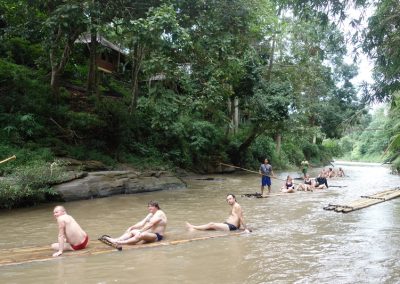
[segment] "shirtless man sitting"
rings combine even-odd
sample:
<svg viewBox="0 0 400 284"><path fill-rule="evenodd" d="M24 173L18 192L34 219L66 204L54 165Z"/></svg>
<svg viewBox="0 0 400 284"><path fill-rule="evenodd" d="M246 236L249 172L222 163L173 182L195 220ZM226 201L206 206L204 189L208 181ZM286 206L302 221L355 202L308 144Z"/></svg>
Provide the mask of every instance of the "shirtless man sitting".
<svg viewBox="0 0 400 284"><path fill-rule="evenodd" d="M62 206L56 206L53 211L53 214L57 221L58 225L58 243L54 243L51 245L54 250L58 250L53 254L53 258L59 256L66 250L79 250L83 249L87 246L89 239L86 233L75 220L72 216L68 215L64 207Z"/></svg>
<svg viewBox="0 0 400 284"><path fill-rule="evenodd" d="M335 171L331 168L329 168L328 171L327 176L328 178L332 178L336 176L336 175Z"/></svg>
<svg viewBox="0 0 400 284"><path fill-rule="evenodd" d="M187 222L186 225L189 230L208 230L229 231L233 231L237 230L241 227L243 227L246 233L252 231L245 225L244 221L243 212L241 207L236 200L235 195L229 193L226 198L227 202L231 207L231 211L229 216L226 221L227 222L221 223L216 223L212 222L204 225L200 225L196 226L191 224Z"/></svg>
<svg viewBox="0 0 400 284"><path fill-rule="evenodd" d="M149 243L159 241L163 239L166 228L167 223L167 219L166 215L160 208L158 203L154 201L150 201L148 204L148 209L149 213L144 219L132 226L127 229L124 234L117 238L113 238L106 236L104 238L114 244L119 248L123 245L134 245L142 241L142 242Z"/></svg>
<svg viewBox="0 0 400 284"><path fill-rule="evenodd" d="M339 167L337 175L339 177L345 177L346 176L342 168L340 167Z"/></svg>

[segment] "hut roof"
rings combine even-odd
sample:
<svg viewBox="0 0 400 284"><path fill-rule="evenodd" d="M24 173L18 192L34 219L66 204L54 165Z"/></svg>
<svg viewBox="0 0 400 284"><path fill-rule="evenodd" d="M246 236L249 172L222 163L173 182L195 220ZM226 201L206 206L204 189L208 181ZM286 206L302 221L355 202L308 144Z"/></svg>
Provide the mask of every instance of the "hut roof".
<svg viewBox="0 0 400 284"><path fill-rule="evenodd" d="M118 52L127 56L128 52L115 44L109 41L102 36L98 34L97 34L96 38L97 42L98 42L102 45ZM76 43L85 43L87 44L91 42L91 34L89 33L84 33L86 34L82 34L75 42Z"/></svg>

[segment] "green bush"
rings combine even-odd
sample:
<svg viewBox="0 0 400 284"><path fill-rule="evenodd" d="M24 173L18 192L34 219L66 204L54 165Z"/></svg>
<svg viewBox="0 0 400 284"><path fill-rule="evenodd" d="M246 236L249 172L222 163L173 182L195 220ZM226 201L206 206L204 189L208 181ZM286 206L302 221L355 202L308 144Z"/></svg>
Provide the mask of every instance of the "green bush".
<svg viewBox="0 0 400 284"><path fill-rule="evenodd" d="M14 37L6 40L2 44L3 49L4 47L3 55L16 64L23 65L31 67L35 67L37 64L36 60L44 55L42 48L40 44L35 44L23 38L18 37Z"/></svg>
<svg viewBox="0 0 400 284"><path fill-rule="evenodd" d="M0 208L10 208L27 206L31 206L48 200L57 199L57 193L51 189L51 185L62 181L65 177L63 165L59 162L50 163L46 162L38 161L25 166L21 166L14 168L12 173L0 181Z"/></svg>
<svg viewBox="0 0 400 284"><path fill-rule="evenodd" d="M343 155L343 152L339 143L338 140L330 139L325 139L322 144L324 146L325 150L329 152L331 157L339 157Z"/></svg>
<svg viewBox="0 0 400 284"><path fill-rule="evenodd" d="M318 146L315 144L309 143L305 143L303 146L303 150L302 148L305 157L306 157L307 160L312 160L313 157L319 157L320 155Z"/></svg>
<svg viewBox="0 0 400 284"><path fill-rule="evenodd" d="M265 135L260 135L260 136L256 138L254 142L250 147L250 157L252 157L252 163L253 167L257 166L258 169L258 166L263 162L265 158L268 158L271 164L276 168L275 165L279 164L279 158L276 153L275 144L273 139L272 138Z"/></svg>
<svg viewBox="0 0 400 284"><path fill-rule="evenodd" d="M339 144L344 154L346 153L350 153L353 149L354 142L352 140L349 136L345 136L340 140Z"/></svg>
<svg viewBox="0 0 400 284"><path fill-rule="evenodd" d="M282 151L287 157L288 162L293 165L300 165L301 161L303 161L305 158L303 153L299 146L295 144L292 142L284 142L282 145Z"/></svg>

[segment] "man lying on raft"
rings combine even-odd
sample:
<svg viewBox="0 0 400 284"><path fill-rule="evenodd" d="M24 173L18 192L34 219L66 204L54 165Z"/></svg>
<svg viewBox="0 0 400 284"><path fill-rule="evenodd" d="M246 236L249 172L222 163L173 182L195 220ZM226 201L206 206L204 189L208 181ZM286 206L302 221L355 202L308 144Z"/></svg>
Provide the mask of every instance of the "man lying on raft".
<svg viewBox="0 0 400 284"><path fill-rule="evenodd" d="M59 256L66 250L79 250L83 249L87 246L89 238L86 233L75 220L72 216L68 215L64 207L62 206L56 206L53 211L53 214L57 221L58 225L58 243L53 243L52 248L58 251L53 254L53 258Z"/></svg>
<svg viewBox="0 0 400 284"><path fill-rule="evenodd" d="M241 207L236 200L235 195L229 193L226 198L227 203L231 206L231 212L226 222L222 223L216 223L212 222L204 225L200 225L196 226L191 224L187 222L186 225L189 230L208 230L229 231L233 231L238 230L242 226L245 230L246 233L252 231L245 225L244 221L243 212Z"/></svg>
<svg viewBox="0 0 400 284"><path fill-rule="evenodd" d="M167 219L166 215L160 208L158 203L154 201L150 201L148 204L148 209L149 213L144 219L132 226L127 229L124 234L117 238L112 238L106 235L102 236L99 240L105 239L116 246L116 248L120 249L122 245L134 245L142 241L146 243L156 242L162 240L165 232L167 223Z"/></svg>

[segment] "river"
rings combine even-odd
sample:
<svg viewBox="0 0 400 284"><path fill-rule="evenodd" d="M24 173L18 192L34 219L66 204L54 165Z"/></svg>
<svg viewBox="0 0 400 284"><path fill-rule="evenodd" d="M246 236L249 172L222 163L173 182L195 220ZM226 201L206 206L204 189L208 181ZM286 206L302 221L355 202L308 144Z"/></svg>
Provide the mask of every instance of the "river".
<svg viewBox="0 0 400 284"><path fill-rule="evenodd" d="M245 213L246 222L253 229L252 233L152 248L117 251L104 254L73 257L61 257L53 260L0 267L0 283L212 283L400 283L400 198L346 214L323 210L328 203L341 203L357 199L361 196L396 187L400 180L398 176L389 174L389 168L377 165L367 165L347 164L342 166L349 177L328 180L329 184L343 187L331 187L325 191L309 193L302 192L262 199L242 197L241 194L259 191L259 177L253 174L241 173L226 175L208 175L215 180L199 180L195 177L186 177L187 189L163 191L149 193L113 196L106 198L64 203L68 211L94 239L103 234L117 236L129 226L143 218L147 213L147 201L156 199L169 218L166 238L184 239L208 235L214 232L188 232L185 227L185 220L195 224L203 224L211 221L224 222L230 209L225 200L226 193L235 193ZM57 226L52 214L53 204L46 204L31 208L0 212L0 249L30 246L42 246L56 241ZM283 181L273 179L272 193L278 193ZM284 179L288 172L278 172L278 177ZM315 176L317 169L311 169L311 173ZM296 177L300 173L288 173Z"/></svg>

